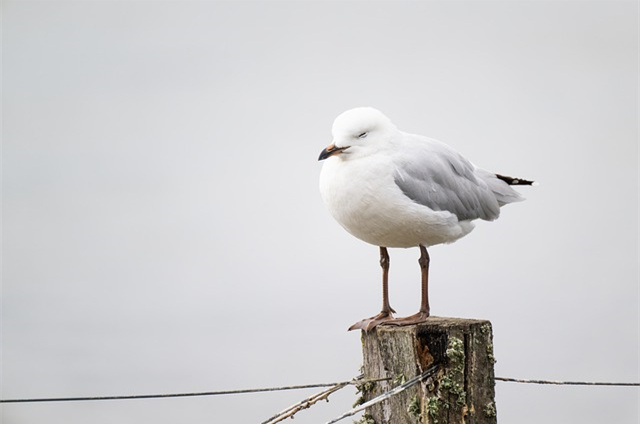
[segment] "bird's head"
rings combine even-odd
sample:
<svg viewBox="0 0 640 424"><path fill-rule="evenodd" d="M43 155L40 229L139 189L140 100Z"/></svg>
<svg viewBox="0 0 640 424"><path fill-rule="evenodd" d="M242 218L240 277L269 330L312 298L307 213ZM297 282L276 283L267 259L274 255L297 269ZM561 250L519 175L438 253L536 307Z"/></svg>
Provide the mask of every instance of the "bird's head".
<svg viewBox="0 0 640 424"><path fill-rule="evenodd" d="M323 160L336 155L353 155L370 153L376 151L387 142L392 135L397 132L397 128L386 116L376 109L369 107L358 107L344 112L335 119L332 129L333 140L331 144L320 153L319 160Z"/></svg>

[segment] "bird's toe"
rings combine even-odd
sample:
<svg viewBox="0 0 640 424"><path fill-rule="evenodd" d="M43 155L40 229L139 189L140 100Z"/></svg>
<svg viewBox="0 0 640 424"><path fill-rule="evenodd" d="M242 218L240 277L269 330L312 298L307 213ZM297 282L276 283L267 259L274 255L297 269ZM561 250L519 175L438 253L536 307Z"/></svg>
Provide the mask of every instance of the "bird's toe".
<svg viewBox="0 0 640 424"><path fill-rule="evenodd" d="M394 320L392 313L396 312L392 310L388 312L381 312L375 316L361 320L349 327L348 331L360 329L366 331L371 331L377 326Z"/></svg>
<svg viewBox="0 0 640 424"><path fill-rule="evenodd" d="M430 315L428 312L422 312L422 311L413 315L406 317L399 318L387 321L383 324L388 325L392 325L401 326L418 324L426 321Z"/></svg>

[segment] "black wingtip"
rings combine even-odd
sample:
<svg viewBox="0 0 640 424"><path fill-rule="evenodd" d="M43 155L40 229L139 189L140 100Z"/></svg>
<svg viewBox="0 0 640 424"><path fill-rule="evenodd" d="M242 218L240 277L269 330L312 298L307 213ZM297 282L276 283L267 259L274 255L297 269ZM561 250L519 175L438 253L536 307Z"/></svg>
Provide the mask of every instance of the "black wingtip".
<svg viewBox="0 0 640 424"><path fill-rule="evenodd" d="M531 180L528 180L520 178L516 178L502 175L498 174L495 174L497 178L505 182L509 185L528 185L530 186L535 184L535 182Z"/></svg>

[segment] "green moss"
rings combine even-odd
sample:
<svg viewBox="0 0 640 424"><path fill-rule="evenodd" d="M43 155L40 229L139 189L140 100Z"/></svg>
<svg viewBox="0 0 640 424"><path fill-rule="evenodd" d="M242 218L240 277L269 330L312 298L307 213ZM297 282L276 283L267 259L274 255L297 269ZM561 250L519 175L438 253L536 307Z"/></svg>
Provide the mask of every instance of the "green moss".
<svg viewBox="0 0 640 424"><path fill-rule="evenodd" d="M394 386L397 386L405 383L406 381L404 374L398 374L400 375L396 375L392 381Z"/></svg>
<svg viewBox="0 0 640 424"><path fill-rule="evenodd" d="M460 339L452 336L448 341L446 352L446 356L448 360L448 371L440 380L439 385L438 396L441 400L442 407L448 408L452 406L443 399L447 398L451 398L455 399L454 407L461 408L466 405L466 393L464 389L464 371L465 357L464 342Z"/></svg>
<svg viewBox="0 0 640 424"><path fill-rule="evenodd" d="M493 343L490 341L488 341L487 346L487 357L490 363L495 364L497 361L494 355L493 347Z"/></svg>
<svg viewBox="0 0 640 424"><path fill-rule="evenodd" d="M451 360L460 359L464 359L464 342L460 338L452 337L448 340L446 353L447 357Z"/></svg>
<svg viewBox="0 0 640 424"><path fill-rule="evenodd" d="M357 399L353 405L354 408L366 402L368 396L375 388L377 383L370 381L368 382L364 382L360 384L355 384L356 390L359 395Z"/></svg>
<svg viewBox="0 0 640 424"><path fill-rule="evenodd" d="M458 373L462 374L464 371L465 354L464 347L464 342L460 339L455 337L451 337L448 341L447 348L445 353L452 371Z"/></svg>
<svg viewBox="0 0 640 424"><path fill-rule="evenodd" d="M353 420L353 424L376 424L375 420L373 418L370 414L365 413L360 420L354 421Z"/></svg>
<svg viewBox="0 0 640 424"><path fill-rule="evenodd" d="M484 412L487 417L496 417L497 415L496 407L495 406L494 402L491 402L487 404L484 409Z"/></svg>
<svg viewBox="0 0 640 424"><path fill-rule="evenodd" d="M463 388L461 384L453 379L450 375L445 375L440 382L440 386L441 390L447 392L455 397L455 404L461 407L466 404L466 393Z"/></svg>
<svg viewBox="0 0 640 424"><path fill-rule="evenodd" d="M427 413L431 419L432 424L438 424L438 418L441 401L439 397L434 396L427 399Z"/></svg>
<svg viewBox="0 0 640 424"><path fill-rule="evenodd" d="M497 362L495 356L494 357L493 344L490 336L487 341L487 357L489 361L489 362L494 364ZM487 334L491 335L492 331L491 325L487 323L488 324L481 325L480 330L482 334L487 335Z"/></svg>
<svg viewBox="0 0 640 424"><path fill-rule="evenodd" d="M407 412L413 417L417 420L420 421L422 417L422 412L421 408L420 399L417 394L411 398L411 399L407 408Z"/></svg>

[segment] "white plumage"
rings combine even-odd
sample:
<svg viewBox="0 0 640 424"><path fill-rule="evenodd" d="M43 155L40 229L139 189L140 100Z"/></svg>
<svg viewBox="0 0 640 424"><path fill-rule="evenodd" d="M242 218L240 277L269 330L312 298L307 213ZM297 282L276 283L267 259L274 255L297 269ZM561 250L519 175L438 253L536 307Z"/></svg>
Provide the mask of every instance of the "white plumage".
<svg viewBox="0 0 640 424"><path fill-rule="evenodd" d="M421 244L425 246L452 242L469 233L474 227L472 221L476 219L495 220L499 215L499 206L521 200L521 196L506 183L493 174L476 167L450 147L436 140L399 131L388 118L376 109L365 107L346 111L337 118L333 126L333 146L346 149L328 157L323 166L320 177L320 191L323 199L333 217L351 234L364 241L378 246L393 247L414 247Z"/></svg>
<svg viewBox="0 0 640 424"><path fill-rule="evenodd" d="M501 206L524 199L510 185L532 185L531 181L502 176L478 168L453 149L441 142L422 136L402 132L380 111L367 106L346 111L336 118L332 128L333 142L321 154L319 160L325 160L320 176L320 193L331 214L349 233L366 242L381 247L381 258L385 256L387 247L423 247L452 242L468 234L474 227L473 221L477 219L492 220L498 218Z"/></svg>

